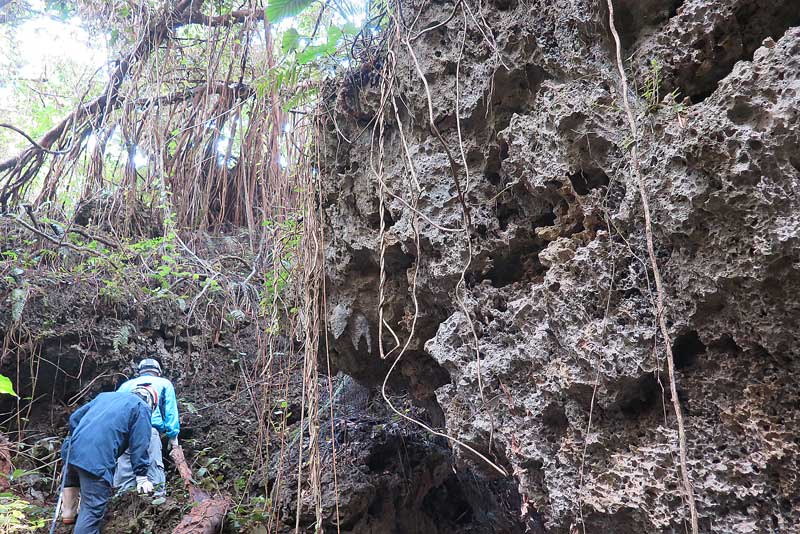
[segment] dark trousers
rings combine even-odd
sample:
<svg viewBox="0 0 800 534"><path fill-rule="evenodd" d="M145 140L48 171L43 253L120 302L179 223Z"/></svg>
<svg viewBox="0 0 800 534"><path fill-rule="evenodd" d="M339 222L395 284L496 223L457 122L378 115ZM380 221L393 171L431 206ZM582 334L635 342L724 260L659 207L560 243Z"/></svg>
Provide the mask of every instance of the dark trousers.
<svg viewBox="0 0 800 534"><path fill-rule="evenodd" d="M112 491L111 485L104 479L77 467L69 464L67 471L65 487L80 487L80 509L73 534L100 534L103 520Z"/></svg>

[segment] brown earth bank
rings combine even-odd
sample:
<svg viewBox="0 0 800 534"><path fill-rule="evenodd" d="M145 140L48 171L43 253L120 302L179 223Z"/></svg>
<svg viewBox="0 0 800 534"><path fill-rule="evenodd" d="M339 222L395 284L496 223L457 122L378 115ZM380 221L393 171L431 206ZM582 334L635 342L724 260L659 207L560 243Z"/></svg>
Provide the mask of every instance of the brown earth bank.
<svg viewBox="0 0 800 534"><path fill-rule="evenodd" d="M200 286L183 288L183 294L142 291L149 283L135 284L135 268L112 284L110 274L102 269L84 271L86 259L72 254L55 268L40 257L50 257L31 235L12 225L2 227L3 260L0 293L0 340L4 348L0 373L10 377L20 398L2 397L0 404L2 431L9 439L5 474L11 477L9 492L30 502L26 515L48 520L38 531L48 532L57 494L60 464L55 463L70 413L102 391L110 391L134 372L134 363L144 357L157 358L176 387L181 415L181 442L199 487L208 494L232 498L223 532L293 532L298 521L300 532L314 532L314 504L306 484L309 452L308 421L302 422L303 364L300 343L278 334L266 352L273 357L265 364L258 329L262 327L231 290L203 294ZM523 532L515 513L521 503L515 486L504 480L487 481L466 469L456 469L447 441L433 437L388 410L376 392L339 373L329 382L326 376L319 377L321 422L317 443L322 461L321 496L325 531L338 531L350 533L483 532L493 524L510 532ZM128 494L113 499L104 531L116 533L170 533L194 505L165 450L169 492L164 500ZM402 390L390 393L403 413L425 419L426 415L410 404ZM205 257L241 252L234 238L224 238L226 245L204 248ZM227 266L228 279L246 279L249 269L239 261ZM298 462L302 450L300 518L297 514ZM334 425L331 421L330 391L333 395ZM59 525L57 532L71 531Z"/></svg>
<svg viewBox="0 0 800 534"><path fill-rule="evenodd" d="M479 6L471 2L403 2L397 18L404 24L386 54L329 96L338 109L329 128L323 201L329 239L327 253L328 319L334 365L367 384L381 384L392 360L411 336L391 379L402 382L441 428L505 468L521 496L520 520L536 517L548 532L684 532L688 519L678 467L678 440L662 341L658 335L642 208L631 159L633 138L626 122L605 1L577 0L571 2L492 0ZM656 256L665 280L666 318L674 354L678 397L686 422L688 464L703 533L784 533L800 531L798 371L800 303L800 7L799 1L708 0L618 1L613 2L638 130L638 152L653 217ZM491 476L493 468L456 446L457 465Z"/></svg>

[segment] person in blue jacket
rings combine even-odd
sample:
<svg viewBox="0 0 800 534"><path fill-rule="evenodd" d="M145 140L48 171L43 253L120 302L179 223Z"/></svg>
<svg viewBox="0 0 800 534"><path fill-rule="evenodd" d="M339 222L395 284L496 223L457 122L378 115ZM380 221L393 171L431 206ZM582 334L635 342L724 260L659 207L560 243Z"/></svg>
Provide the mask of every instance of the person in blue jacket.
<svg viewBox="0 0 800 534"><path fill-rule="evenodd" d="M149 449L150 464L148 472L149 479L153 481L157 489L157 494L163 494L166 480L162 452L162 445L159 433L165 434L168 439L171 448L177 447L180 428L178 408L174 386L169 380L161 376L162 372L160 365L156 359L147 358L138 363L138 376L125 382L117 390L121 392L130 391L141 385L149 385L155 388L159 396L159 404L152 414L151 422L152 426ZM135 475L132 468L131 455L126 451L119 459L116 473L114 479L114 487L119 492L132 488L135 483Z"/></svg>
<svg viewBox="0 0 800 534"><path fill-rule="evenodd" d="M62 496L62 521L66 524L73 524L77 518L74 534L99 534L108 502L112 492L112 482L118 458L127 448L130 452L138 493L149 493L153 491L153 483L146 477L149 464L148 447L150 436L150 420L153 408L158 404L156 391L150 387L140 387L130 392L110 392L102 393L72 414L69 420L70 433L61 448L65 466L64 485ZM80 497L80 514L76 513Z"/></svg>

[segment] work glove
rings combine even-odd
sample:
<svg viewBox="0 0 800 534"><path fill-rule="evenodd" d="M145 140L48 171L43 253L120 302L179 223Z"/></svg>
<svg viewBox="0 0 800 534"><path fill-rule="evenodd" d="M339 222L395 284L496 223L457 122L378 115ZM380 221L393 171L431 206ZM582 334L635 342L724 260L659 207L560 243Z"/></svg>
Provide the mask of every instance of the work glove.
<svg viewBox="0 0 800 534"><path fill-rule="evenodd" d="M154 486L152 482L145 476L136 476L137 489L137 493L142 494L148 494L153 492Z"/></svg>
<svg viewBox="0 0 800 534"><path fill-rule="evenodd" d="M170 446L171 450L173 448L177 448L179 445L177 435L176 437L170 438L168 442Z"/></svg>

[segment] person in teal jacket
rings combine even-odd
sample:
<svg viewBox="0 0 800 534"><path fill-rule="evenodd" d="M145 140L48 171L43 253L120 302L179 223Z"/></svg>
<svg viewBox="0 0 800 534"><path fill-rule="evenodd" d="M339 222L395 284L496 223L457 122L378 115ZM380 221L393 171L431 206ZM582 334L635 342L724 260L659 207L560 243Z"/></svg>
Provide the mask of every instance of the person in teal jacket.
<svg viewBox="0 0 800 534"><path fill-rule="evenodd" d="M161 376L162 372L160 365L156 359L147 358L138 363L138 376L125 382L117 390L121 392L129 392L140 386L147 384L155 388L159 396L159 404L153 412L151 420L152 427L149 450L150 464L147 477L156 485L156 494L163 494L166 480L163 460L161 439L159 434L164 434L168 438L171 449L177 447L180 428L178 406L174 386L169 380ZM130 454L127 450L118 460L117 467L114 478L114 486L118 493L133 487L137 483L131 464Z"/></svg>

